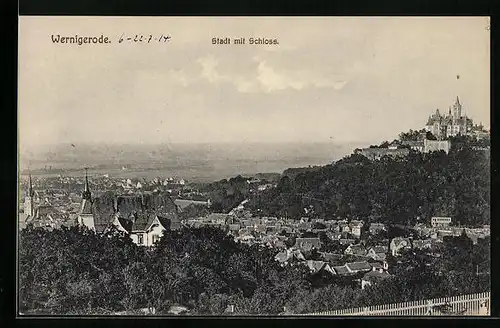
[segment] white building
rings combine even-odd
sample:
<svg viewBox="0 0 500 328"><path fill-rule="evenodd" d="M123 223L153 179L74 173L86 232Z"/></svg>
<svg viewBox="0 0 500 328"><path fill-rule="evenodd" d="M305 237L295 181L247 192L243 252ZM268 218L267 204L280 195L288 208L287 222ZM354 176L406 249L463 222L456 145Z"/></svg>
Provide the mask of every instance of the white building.
<svg viewBox="0 0 500 328"><path fill-rule="evenodd" d="M446 227L450 225L451 223L451 217L432 217L431 220L431 226L434 227Z"/></svg>
<svg viewBox="0 0 500 328"><path fill-rule="evenodd" d="M424 142L424 152L427 153L435 151L441 151L441 150L448 154L451 148L451 142L448 140L429 140L425 139Z"/></svg>

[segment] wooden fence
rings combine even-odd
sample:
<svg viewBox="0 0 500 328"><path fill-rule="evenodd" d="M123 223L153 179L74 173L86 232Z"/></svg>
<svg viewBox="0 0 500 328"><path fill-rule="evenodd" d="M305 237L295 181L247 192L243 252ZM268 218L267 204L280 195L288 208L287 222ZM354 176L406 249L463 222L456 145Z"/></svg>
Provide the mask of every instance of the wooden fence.
<svg viewBox="0 0 500 328"><path fill-rule="evenodd" d="M490 292L465 295L451 297L390 304L379 305L322 312L318 313L303 314L309 316L430 316L442 315L451 316L465 315L466 316L488 316L490 313Z"/></svg>

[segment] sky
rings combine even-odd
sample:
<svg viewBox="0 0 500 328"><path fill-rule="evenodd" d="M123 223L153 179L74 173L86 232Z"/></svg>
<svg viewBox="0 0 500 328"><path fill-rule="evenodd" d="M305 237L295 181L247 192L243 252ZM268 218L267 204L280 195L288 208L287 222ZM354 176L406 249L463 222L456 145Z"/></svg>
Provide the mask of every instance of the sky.
<svg viewBox="0 0 500 328"><path fill-rule="evenodd" d="M19 143L22 149L32 149L46 144L69 143L130 143L134 144L220 142L378 142L395 139L400 132L422 128L430 114L438 108L446 112L458 95L468 116L488 127L490 119L490 40L487 17L51 17L21 16L19 28L19 74L18 105ZM50 35L109 36L110 44L54 44ZM246 38L246 45L213 45L213 37ZM150 43L118 42L120 36L135 38L135 34L154 37ZM278 39L279 45L249 45L250 37ZM162 43L153 40L162 35L171 35L171 40Z"/></svg>

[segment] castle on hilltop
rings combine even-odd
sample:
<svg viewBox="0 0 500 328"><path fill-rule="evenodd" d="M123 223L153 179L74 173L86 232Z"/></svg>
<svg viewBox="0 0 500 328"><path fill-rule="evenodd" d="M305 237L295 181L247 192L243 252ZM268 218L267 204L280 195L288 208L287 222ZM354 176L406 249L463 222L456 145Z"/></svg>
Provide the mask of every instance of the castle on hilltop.
<svg viewBox="0 0 500 328"><path fill-rule="evenodd" d="M464 107L460 102L458 95L453 105L449 107L448 115L441 114L438 108L435 113L429 116L427 123L425 126L425 130L432 133L436 138L440 140L459 135L474 135L476 131L483 131L483 125L474 125L473 120L466 115Z"/></svg>
<svg viewBox="0 0 500 328"><path fill-rule="evenodd" d="M450 138L457 136L468 136L473 137L477 140L489 140L489 132L485 130L481 124L475 125L472 119L467 116L458 96L453 105L449 107L448 115L442 115L438 108L434 114L430 115L424 129L401 134L398 140L391 142L385 142L379 146L371 146L368 148L356 149L353 153L362 155L371 160L378 160L386 156L393 157L404 157L409 153L410 149L419 152L428 153L438 151L443 151L448 154L452 146ZM435 138L427 134L431 133Z"/></svg>

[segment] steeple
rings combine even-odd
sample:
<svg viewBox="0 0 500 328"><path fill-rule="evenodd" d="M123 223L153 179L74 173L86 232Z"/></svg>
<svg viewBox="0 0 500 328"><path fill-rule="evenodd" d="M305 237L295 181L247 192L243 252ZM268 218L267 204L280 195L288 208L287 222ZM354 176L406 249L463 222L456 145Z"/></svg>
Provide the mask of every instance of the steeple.
<svg viewBox="0 0 500 328"><path fill-rule="evenodd" d="M33 197L34 195L34 193L32 185L32 180L31 173L29 173L29 189L28 191L29 197Z"/></svg>
<svg viewBox="0 0 500 328"><path fill-rule="evenodd" d="M456 101L457 105L460 105L459 96L457 96Z"/></svg>
<svg viewBox="0 0 500 328"><path fill-rule="evenodd" d="M80 213L78 220L79 225L84 225L91 229L95 228L92 204L91 194L88 181L87 168L85 168L85 188L82 194L82 201Z"/></svg>
<svg viewBox="0 0 500 328"><path fill-rule="evenodd" d="M85 168L85 188L82 194L82 198L86 200L91 200L91 194L88 181L87 168Z"/></svg>
<svg viewBox="0 0 500 328"><path fill-rule="evenodd" d="M34 193L32 185L31 171L29 174L29 180L28 193L25 198L24 205L24 212L26 216L26 217L30 217L33 218L34 214L34 203L33 205L34 197Z"/></svg>

